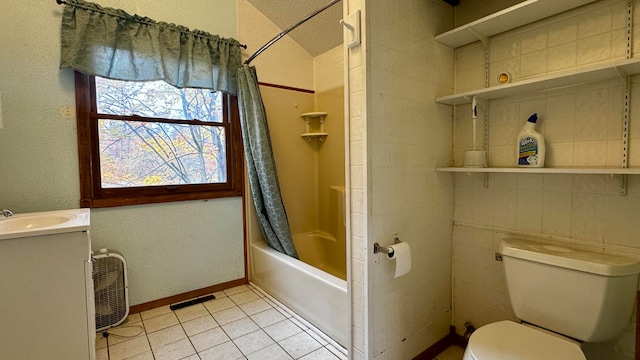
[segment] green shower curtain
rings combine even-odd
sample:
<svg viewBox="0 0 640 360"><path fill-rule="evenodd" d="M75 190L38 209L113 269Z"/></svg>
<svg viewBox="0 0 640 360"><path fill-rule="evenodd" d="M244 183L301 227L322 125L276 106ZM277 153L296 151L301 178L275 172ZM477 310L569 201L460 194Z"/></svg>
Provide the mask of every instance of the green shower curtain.
<svg viewBox="0 0 640 360"><path fill-rule="evenodd" d="M244 65L238 69L237 77L239 110L242 127L242 133L250 186L258 219L262 233L269 246L280 252L298 259L298 256L292 238L287 216L282 200L270 139L265 109L259 88L255 67Z"/></svg>

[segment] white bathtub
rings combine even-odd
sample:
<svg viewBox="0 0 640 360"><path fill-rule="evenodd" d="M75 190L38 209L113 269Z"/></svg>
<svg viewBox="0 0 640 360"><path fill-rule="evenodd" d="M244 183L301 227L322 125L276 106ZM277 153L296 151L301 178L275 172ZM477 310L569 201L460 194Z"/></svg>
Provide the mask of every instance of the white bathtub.
<svg viewBox="0 0 640 360"><path fill-rule="evenodd" d="M343 346L347 347L348 331L348 302L346 281L301 261L271 249L264 241L255 241L250 244L250 280L278 300ZM301 249L303 254L307 249Z"/></svg>
<svg viewBox="0 0 640 360"><path fill-rule="evenodd" d="M334 238L329 234L318 231L296 234L292 236L298 254L301 261L333 275L343 280L346 280L346 246L343 240L341 241Z"/></svg>

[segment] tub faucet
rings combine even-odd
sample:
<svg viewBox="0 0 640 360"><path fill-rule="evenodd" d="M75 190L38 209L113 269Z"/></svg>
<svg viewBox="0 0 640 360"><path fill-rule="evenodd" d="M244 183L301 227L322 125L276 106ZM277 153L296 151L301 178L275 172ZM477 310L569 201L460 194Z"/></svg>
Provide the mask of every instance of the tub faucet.
<svg viewBox="0 0 640 360"><path fill-rule="evenodd" d="M2 215L6 218L7 218L13 215L13 213L9 210L5 209L1 211Z"/></svg>

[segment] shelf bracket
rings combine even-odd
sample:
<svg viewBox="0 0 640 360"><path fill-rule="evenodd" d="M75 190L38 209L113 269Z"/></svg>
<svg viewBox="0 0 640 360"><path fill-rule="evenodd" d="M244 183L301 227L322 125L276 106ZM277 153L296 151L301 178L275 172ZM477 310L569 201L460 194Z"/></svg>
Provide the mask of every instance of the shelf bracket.
<svg viewBox="0 0 640 360"><path fill-rule="evenodd" d="M623 196L627 194L627 187L628 183L627 174L623 174L622 176L621 174L621 182L619 190L619 194Z"/></svg>
<svg viewBox="0 0 640 360"><path fill-rule="evenodd" d="M489 167L488 150L489 152L489 118L490 100L487 100L484 109L484 145L485 153L487 157L486 162ZM484 172L484 188L489 188L489 174Z"/></svg>
<svg viewBox="0 0 640 360"><path fill-rule="evenodd" d="M488 37L482 34L471 27L470 26L466 28L469 32L479 40L480 40L485 48L485 50L488 46Z"/></svg>
<svg viewBox="0 0 640 360"><path fill-rule="evenodd" d="M622 70L617 66L616 65L613 69L621 80L622 80L625 86L625 90L628 86L628 82L627 79L629 76L627 73Z"/></svg>
<svg viewBox="0 0 640 360"><path fill-rule="evenodd" d="M625 80L625 87L622 126L622 157L621 166L625 169L628 165L628 148L629 134L630 94L630 85L631 83L630 76L627 76Z"/></svg>
<svg viewBox="0 0 640 360"><path fill-rule="evenodd" d="M633 56L632 52L633 40L633 0L628 0L627 3L627 28L626 26L627 33L626 56L627 59L631 59Z"/></svg>

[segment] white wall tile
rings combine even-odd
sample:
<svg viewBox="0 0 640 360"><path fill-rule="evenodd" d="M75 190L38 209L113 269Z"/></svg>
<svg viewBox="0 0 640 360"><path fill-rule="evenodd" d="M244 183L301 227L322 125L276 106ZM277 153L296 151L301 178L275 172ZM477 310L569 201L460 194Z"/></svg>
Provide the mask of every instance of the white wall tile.
<svg viewBox="0 0 640 360"><path fill-rule="evenodd" d="M572 198L571 193L563 192L553 192L545 191L543 194L542 219L542 233L556 236L569 237L571 234L571 220Z"/></svg>
<svg viewBox="0 0 640 360"><path fill-rule="evenodd" d="M594 194L580 194L574 193L572 201L572 211L571 234L573 238L586 241L602 243L604 236L604 225L601 220L605 215L605 209L606 199L604 195Z"/></svg>
<svg viewBox="0 0 640 360"><path fill-rule="evenodd" d="M459 174L455 176L454 241L453 322L459 334L464 333L463 322L470 321L477 326L496 320L514 319L504 292L501 278L478 266L488 266L487 253L475 250L474 234L485 232L494 235L494 248L507 233L538 234L553 241L566 241L599 247L620 246L632 252L640 251L640 228L633 225L639 210L640 181L630 175L627 196L619 196L620 177L593 175L534 175L490 174L487 189L479 188L475 178ZM622 149L621 141L624 90L620 81L616 80L491 101L489 115L489 164L496 166L513 166L516 134L530 113L536 112L541 116L537 129L545 135L547 148L547 166L620 166ZM582 66L617 60L625 57L626 1L605 0L491 38L490 83L494 86L496 73L509 71L514 82L528 76L549 74ZM632 77L629 161L630 166L640 166L640 127L633 128L640 110L640 93L632 91L637 87L637 77ZM633 328L614 342L596 347L598 359L618 358L628 360L633 358ZM468 144L469 130L465 126L467 106L458 106L457 111L454 155L458 166ZM492 215L491 225L485 216L477 215L478 210ZM490 206L485 206L485 193L491 193ZM638 44L640 33L634 29L634 45ZM479 230L480 226L495 231Z"/></svg>
<svg viewBox="0 0 640 360"><path fill-rule="evenodd" d="M571 43L576 41L578 36L578 23L577 16L573 16L567 19L549 24L547 28L548 30L548 39L547 37L549 47L555 47L562 44Z"/></svg>
<svg viewBox="0 0 640 360"><path fill-rule="evenodd" d="M608 151L608 143L606 142L578 142L574 144L574 166L583 167L595 166L598 167L607 167Z"/></svg>
<svg viewBox="0 0 640 360"><path fill-rule="evenodd" d="M569 69L575 67L577 64L577 46L576 42L570 42L570 43L558 45L558 46L549 47L548 50L547 70L550 72L554 72Z"/></svg>
<svg viewBox="0 0 640 360"><path fill-rule="evenodd" d="M535 52L543 52L543 54L538 54L544 57L548 46L547 41L547 37L548 29L545 27L540 27L521 33L521 54L529 54Z"/></svg>
<svg viewBox="0 0 640 360"><path fill-rule="evenodd" d="M365 229L369 247L375 240L385 246L392 243L394 233L410 244L413 258L424 260L416 263L410 273L397 279L393 278L393 263L368 252L371 299L370 303L370 356L377 359L397 359L412 358L445 335L450 321L451 290L450 286L451 260L450 226L453 213L453 199L451 181L440 181L450 175L435 177L433 169L437 161L451 162L451 110L433 104L432 100L437 91L453 91L453 51L436 44L433 39L435 29L452 25L453 9L436 0L419 3L412 1L372 1L367 3L368 19L372 22L366 43L370 55L368 64L372 69L364 91L368 94L366 104L366 131L362 132L367 158L363 164L368 187L366 197L369 227ZM477 60L466 56L460 58L461 64L470 71L470 80L483 82L483 73L477 73ZM415 51L415 43L426 50ZM431 34L417 33L417 28ZM451 21L443 20L447 15Z"/></svg>
<svg viewBox="0 0 640 360"><path fill-rule="evenodd" d="M611 59L611 33L606 33L585 38L579 39L577 43L577 65L585 65L597 63Z"/></svg>
<svg viewBox="0 0 640 360"><path fill-rule="evenodd" d="M588 12L581 13L578 17L579 18L578 27L578 38L585 38L600 34L612 32L612 11L611 7L602 7Z"/></svg>

